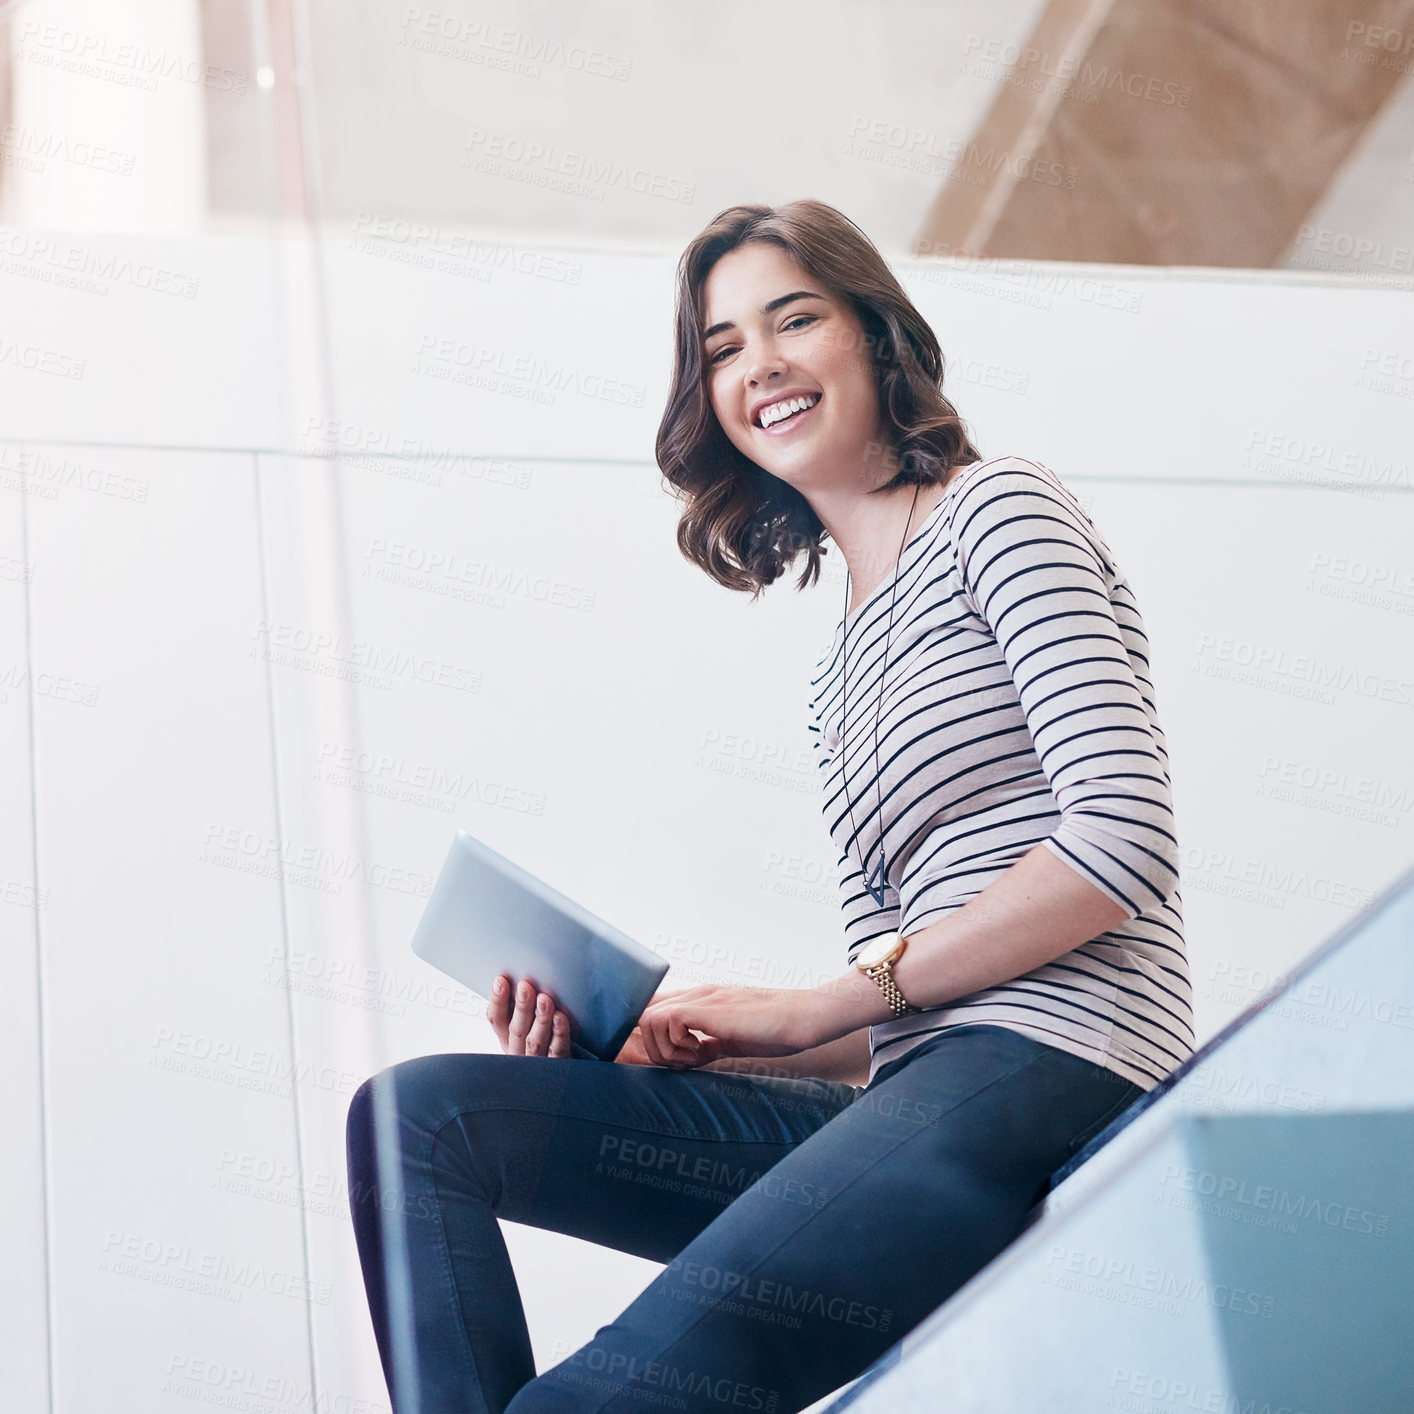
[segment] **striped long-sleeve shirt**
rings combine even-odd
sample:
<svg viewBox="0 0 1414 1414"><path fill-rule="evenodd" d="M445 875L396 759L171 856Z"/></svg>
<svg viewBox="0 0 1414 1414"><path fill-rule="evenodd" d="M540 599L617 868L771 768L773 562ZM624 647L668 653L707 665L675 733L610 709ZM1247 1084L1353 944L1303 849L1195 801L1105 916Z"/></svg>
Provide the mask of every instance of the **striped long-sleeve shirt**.
<svg viewBox="0 0 1414 1414"><path fill-rule="evenodd" d="M964 905L1038 843L1125 909L1125 920L1051 962L998 985L870 1027L871 1073L948 1026L985 1022L1015 1029L1112 1070L1147 1090L1193 1053L1192 1002L1178 883L1178 850L1164 737L1158 721L1142 620L1129 583L1086 513L1050 468L1018 457L1004 457L964 467L904 550L897 570L848 616L847 739L840 745L843 621L815 668L810 725L828 829L838 851L847 963L868 939L897 929L909 936ZM881 827L889 860L882 907L865 889L861 863L876 867ZM895 602L875 766L874 727L891 594Z"/></svg>

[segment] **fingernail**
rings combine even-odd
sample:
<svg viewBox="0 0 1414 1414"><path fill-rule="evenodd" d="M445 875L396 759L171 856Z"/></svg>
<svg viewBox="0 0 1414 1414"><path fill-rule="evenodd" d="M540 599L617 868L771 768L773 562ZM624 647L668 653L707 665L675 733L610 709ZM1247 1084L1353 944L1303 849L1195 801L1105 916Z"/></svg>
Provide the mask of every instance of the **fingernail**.
<svg viewBox="0 0 1414 1414"><path fill-rule="evenodd" d="M542 994L538 1000L538 1007L541 1013L548 1013L549 1009L549 1001L548 997Z"/></svg>
<svg viewBox="0 0 1414 1414"><path fill-rule="evenodd" d="M505 990L505 983L503 978L497 977L493 983L493 994L500 996Z"/></svg>
<svg viewBox="0 0 1414 1414"><path fill-rule="evenodd" d="M559 1030L562 1030L564 1026L564 1017L557 1013L554 1019L554 1027Z"/></svg>

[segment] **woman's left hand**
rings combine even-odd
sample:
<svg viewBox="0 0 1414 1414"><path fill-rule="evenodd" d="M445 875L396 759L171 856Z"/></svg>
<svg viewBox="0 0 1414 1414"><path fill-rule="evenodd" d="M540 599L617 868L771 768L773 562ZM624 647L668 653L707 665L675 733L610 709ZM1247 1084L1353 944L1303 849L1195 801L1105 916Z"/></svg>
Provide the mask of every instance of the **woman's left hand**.
<svg viewBox="0 0 1414 1414"><path fill-rule="evenodd" d="M721 1057L765 1057L791 1054L812 1047L810 993L801 989L772 989L703 984L650 1003L639 1020L643 1045L653 1064L682 1068L698 1067Z"/></svg>

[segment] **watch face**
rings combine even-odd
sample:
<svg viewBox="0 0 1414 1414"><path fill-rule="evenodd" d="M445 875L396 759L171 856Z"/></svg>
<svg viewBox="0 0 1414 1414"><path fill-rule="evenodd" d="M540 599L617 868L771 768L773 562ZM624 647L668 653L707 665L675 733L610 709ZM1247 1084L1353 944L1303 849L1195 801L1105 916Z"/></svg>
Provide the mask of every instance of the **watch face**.
<svg viewBox="0 0 1414 1414"><path fill-rule="evenodd" d="M900 936L896 931L871 940L864 945L856 956L855 963L856 967L865 968L874 966L888 958L894 953L898 946Z"/></svg>

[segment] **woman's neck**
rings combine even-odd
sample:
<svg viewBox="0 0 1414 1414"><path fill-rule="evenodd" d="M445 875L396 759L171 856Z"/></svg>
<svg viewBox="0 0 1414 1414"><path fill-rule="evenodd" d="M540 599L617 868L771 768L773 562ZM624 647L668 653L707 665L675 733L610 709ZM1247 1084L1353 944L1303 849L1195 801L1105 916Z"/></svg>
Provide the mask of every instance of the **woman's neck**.
<svg viewBox="0 0 1414 1414"><path fill-rule="evenodd" d="M903 546L916 534L947 492L944 484L931 483L915 487L900 486L888 502L878 495L857 500L846 514L848 523L830 531L846 562L852 586L851 602L846 612L851 613L867 601L895 570Z"/></svg>

